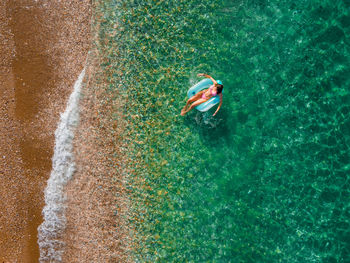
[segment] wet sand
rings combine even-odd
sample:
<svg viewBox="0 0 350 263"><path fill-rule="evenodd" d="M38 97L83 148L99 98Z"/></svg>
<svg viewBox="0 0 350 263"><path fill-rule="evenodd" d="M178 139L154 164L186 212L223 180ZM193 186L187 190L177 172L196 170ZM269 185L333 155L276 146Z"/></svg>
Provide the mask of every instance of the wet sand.
<svg viewBox="0 0 350 263"><path fill-rule="evenodd" d="M80 123L77 128L74 143L74 154L77 171L68 183L66 188L67 200L66 216L67 220L67 226L63 240L66 244L63 262L99 262L103 263L112 262L131 262L129 255L130 247L129 230L127 222L129 206L125 188L125 181L123 165L126 159L121 150L123 146L120 136L126 124L121 115L124 101L112 99L114 94L108 93L107 89L109 84L105 77L104 73L99 72L99 64L102 62L95 59L103 56L94 50L90 57L85 86L82 91L82 97L80 101ZM114 121L112 116L118 114L120 117L119 122ZM113 153L118 152L118 157Z"/></svg>
<svg viewBox="0 0 350 263"><path fill-rule="evenodd" d="M42 221L41 213L44 203L44 196L43 191L50 173L54 142L54 132L57 126L60 112L63 112L74 82L83 68L89 47L90 19L90 1L81 0L40 2L33 0L2 0L0 4L0 107L1 111L0 134L0 252L0 262L37 262L39 255L37 240L37 227Z"/></svg>

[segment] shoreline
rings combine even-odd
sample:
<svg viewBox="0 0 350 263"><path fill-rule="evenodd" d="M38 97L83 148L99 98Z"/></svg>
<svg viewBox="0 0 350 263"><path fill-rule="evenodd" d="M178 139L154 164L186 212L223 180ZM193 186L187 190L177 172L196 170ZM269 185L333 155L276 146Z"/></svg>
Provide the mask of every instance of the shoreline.
<svg viewBox="0 0 350 263"><path fill-rule="evenodd" d="M0 235L0 260L7 262L37 262L39 255L37 240L37 228L42 220L41 214L44 203L44 197L43 192L49 175L54 142L53 132L56 128L59 115L64 109L66 102L75 79L79 73L79 64L83 63L89 46L89 27L83 27L89 24L89 4L87 0L84 7L80 1L65 3L57 1L52 1L48 3L38 3L32 0L24 1L3 1L0 5L1 44L0 53L2 59L0 75L0 81L2 121L0 126L1 138L0 154L3 160L0 165L1 177L0 197L7 202L2 202L0 208L2 212Z"/></svg>
<svg viewBox="0 0 350 263"><path fill-rule="evenodd" d="M111 50L107 44L105 36L100 34L104 20L100 4L96 2L93 7L92 47L90 51L88 66L86 70L86 81L81 93L80 106L80 120L74 138L73 147L76 169L74 176L67 184L65 188L66 198L66 216L67 222L65 232L61 240L65 242L65 249L62 262L133 262L132 257L133 245L132 228L130 224L130 197L127 188L129 171L126 141L124 139L127 120L125 118L123 111L127 102L125 95L122 90L115 90L115 80L110 76L114 75L110 67L105 68L103 65L108 61Z"/></svg>
<svg viewBox="0 0 350 263"><path fill-rule="evenodd" d="M124 102L120 100L116 101L111 98L107 91L108 82L99 68L99 62L97 58L89 62L86 77L87 81L84 86L80 102L80 119L74 140L74 151L76 171L73 177L67 184L65 190L67 197L67 206L66 213L67 223L65 233L62 239L65 243L63 262L131 262L127 254L129 250L128 227L127 223L128 201L125 188L125 179L120 168L120 164L123 160L121 150L121 141L116 140L111 131L118 136L122 133L122 123L113 123L111 117L113 113L122 114L120 110ZM100 56L95 49L90 57L96 58ZM118 157L113 157L114 151L118 152Z"/></svg>

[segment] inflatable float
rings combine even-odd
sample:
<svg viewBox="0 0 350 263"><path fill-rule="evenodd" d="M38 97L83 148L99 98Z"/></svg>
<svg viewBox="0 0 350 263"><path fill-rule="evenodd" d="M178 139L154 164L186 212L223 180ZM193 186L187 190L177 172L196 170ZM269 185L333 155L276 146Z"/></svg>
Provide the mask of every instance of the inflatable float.
<svg viewBox="0 0 350 263"><path fill-rule="evenodd" d="M212 85L213 85L213 82L208 78L206 78L196 84L189 89L187 95L189 99L202 90L207 89ZM220 102L220 98L219 95L217 95L211 98L207 101L197 106L196 108L198 111L205 112ZM219 80L217 80L218 85L223 83Z"/></svg>

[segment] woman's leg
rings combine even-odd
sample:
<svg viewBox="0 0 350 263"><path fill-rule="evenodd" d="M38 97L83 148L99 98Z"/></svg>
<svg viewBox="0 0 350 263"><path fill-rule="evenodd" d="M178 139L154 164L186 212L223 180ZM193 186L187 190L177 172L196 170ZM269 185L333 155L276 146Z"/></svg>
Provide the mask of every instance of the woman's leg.
<svg viewBox="0 0 350 263"><path fill-rule="evenodd" d="M207 101L207 99L200 98L202 99L199 99L192 104L189 109L187 109L181 112L181 115L184 116L184 115L195 107Z"/></svg>
<svg viewBox="0 0 350 263"><path fill-rule="evenodd" d="M186 104L181 111L181 113L187 110L189 104L201 98L203 91L200 91L200 92L196 94L189 99L188 99Z"/></svg>

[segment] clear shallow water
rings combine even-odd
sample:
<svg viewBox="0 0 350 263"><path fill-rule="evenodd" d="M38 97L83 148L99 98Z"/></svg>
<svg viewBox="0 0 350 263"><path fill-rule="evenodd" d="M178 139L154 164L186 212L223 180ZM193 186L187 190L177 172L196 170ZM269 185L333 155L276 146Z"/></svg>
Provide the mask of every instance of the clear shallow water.
<svg viewBox="0 0 350 263"><path fill-rule="evenodd" d="M349 162L350 130L349 54L350 6L344 1L215 1L180 0L176 1L113 1L101 3L99 11L103 18L99 37L109 40L101 48L108 59L104 66L110 70L113 83L111 91L121 84L130 104L124 111L130 122L128 138L135 141L129 149L134 162L129 164L134 170L130 180L130 190L134 202L132 223L137 229L135 256L139 261L184 262L350 262ZM187 89L199 80L195 74L205 72L223 81L225 89L223 106L216 117L193 111L184 118L178 115L184 104Z"/></svg>

